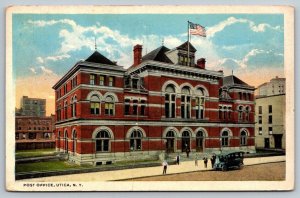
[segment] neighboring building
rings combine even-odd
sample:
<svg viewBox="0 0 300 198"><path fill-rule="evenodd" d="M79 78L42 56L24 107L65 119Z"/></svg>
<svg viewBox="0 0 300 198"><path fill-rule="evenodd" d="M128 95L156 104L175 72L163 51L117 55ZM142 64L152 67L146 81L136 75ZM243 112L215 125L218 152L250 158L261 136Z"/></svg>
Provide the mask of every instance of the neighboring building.
<svg viewBox="0 0 300 198"><path fill-rule="evenodd" d="M51 148L55 148L55 141L53 124L55 121L55 117L56 116L52 115L48 117L25 116L16 116L15 121L15 132L16 146L16 150L38 149Z"/></svg>
<svg viewBox="0 0 300 198"><path fill-rule="evenodd" d="M34 98L29 98L28 96L24 96L21 98L20 109L18 110L16 110L16 115L29 116L38 116L36 117L46 116L46 99Z"/></svg>
<svg viewBox="0 0 300 198"><path fill-rule="evenodd" d="M127 70L108 59L96 51L84 61L77 62L54 86L56 98L56 144L57 150L66 153L69 159L79 164L99 164L110 163L120 160L127 160L139 158L156 158L160 155L184 152L189 149L192 155L196 153L217 153L238 150L249 152L255 152L254 119L254 87L248 85L234 76L223 77L223 71L213 71L205 69L205 59L201 58L196 63L194 62L196 49L190 44L189 58L187 58L187 42L171 50L163 45L142 57L142 45L134 45L134 64Z"/></svg>
<svg viewBox="0 0 300 198"><path fill-rule="evenodd" d="M278 78L278 76L276 76L276 77L270 80L270 82L264 83L257 88L256 95L261 97L262 96L270 96L274 95L285 94L285 78Z"/></svg>
<svg viewBox="0 0 300 198"><path fill-rule="evenodd" d="M269 82L259 86L257 91L263 95L256 95L256 105L255 109L256 115L256 124L255 128L256 132L256 147L258 148L285 149L285 109L286 105L285 100L285 78L280 78L276 77Z"/></svg>

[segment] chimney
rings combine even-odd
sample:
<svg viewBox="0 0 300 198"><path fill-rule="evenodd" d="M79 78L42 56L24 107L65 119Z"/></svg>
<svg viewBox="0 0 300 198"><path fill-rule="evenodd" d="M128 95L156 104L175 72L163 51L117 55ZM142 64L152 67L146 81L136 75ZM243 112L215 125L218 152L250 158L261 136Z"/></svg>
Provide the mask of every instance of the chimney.
<svg viewBox="0 0 300 198"><path fill-rule="evenodd" d="M201 58L197 60L197 67L201 69L205 69L205 65L206 61L205 58Z"/></svg>
<svg viewBox="0 0 300 198"><path fill-rule="evenodd" d="M142 57L142 45L136 44L138 45L135 45L133 49L134 57L134 61L133 66L139 65L141 63Z"/></svg>

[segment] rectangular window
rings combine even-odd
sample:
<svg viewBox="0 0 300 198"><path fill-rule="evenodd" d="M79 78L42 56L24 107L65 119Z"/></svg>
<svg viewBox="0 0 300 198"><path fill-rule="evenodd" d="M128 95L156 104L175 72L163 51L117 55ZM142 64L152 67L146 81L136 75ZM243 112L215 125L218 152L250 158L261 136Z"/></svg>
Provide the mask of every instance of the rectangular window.
<svg viewBox="0 0 300 198"><path fill-rule="evenodd" d="M104 86L105 80L105 76L100 76L99 79L99 85Z"/></svg>
<svg viewBox="0 0 300 198"><path fill-rule="evenodd" d="M91 102L90 104L90 108L91 114L98 115L99 114L100 104L96 102Z"/></svg>
<svg viewBox="0 0 300 198"><path fill-rule="evenodd" d="M19 133L15 133L15 139L18 140L19 138Z"/></svg>
<svg viewBox="0 0 300 198"><path fill-rule="evenodd" d="M125 99L124 110L124 114L126 115L130 115L130 100L129 99Z"/></svg>
<svg viewBox="0 0 300 198"><path fill-rule="evenodd" d="M29 137L28 135L29 139L36 139L36 133L29 133Z"/></svg>
<svg viewBox="0 0 300 198"><path fill-rule="evenodd" d="M146 104L145 106L146 101L144 100L141 101L140 115L145 115L145 114Z"/></svg>
<svg viewBox="0 0 300 198"><path fill-rule="evenodd" d="M132 79L132 88L134 89L138 89L138 79Z"/></svg>
<svg viewBox="0 0 300 198"><path fill-rule="evenodd" d="M138 100L133 100L133 115L137 115L138 111Z"/></svg>
<svg viewBox="0 0 300 198"><path fill-rule="evenodd" d="M259 114L262 114L262 106L259 106Z"/></svg>
<svg viewBox="0 0 300 198"><path fill-rule="evenodd" d="M91 74L90 77L90 84L93 85L95 84L95 80L96 76L93 74Z"/></svg>
<svg viewBox="0 0 300 198"><path fill-rule="evenodd" d="M269 134L273 134L273 130L272 127L267 128L269 129Z"/></svg>
<svg viewBox="0 0 300 198"><path fill-rule="evenodd" d="M261 124L262 124L262 116L258 116L258 123Z"/></svg>
<svg viewBox="0 0 300 198"><path fill-rule="evenodd" d="M64 87L64 94L68 93L67 92L67 84L65 84Z"/></svg>
<svg viewBox="0 0 300 198"><path fill-rule="evenodd" d="M272 124L272 115L269 115L268 119L268 123L271 124Z"/></svg>
<svg viewBox="0 0 300 198"><path fill-rule="evenodd" d="M239 99L242 100L242 93L241 92L237 93L239 94Z"/></svg>
<svg viewBox="0 0 300 198"><path fill-rule="evenodd" d="M259 135L262 135L262 127L259 127L259 129L258 132L259 130Z"/></svg>
<svg viewBox="0 0 300 198"><path fill-rule="evenodd" d="M269 105L268 107L269 113L272 113L272 105Z"/></svg>
<svg viewBox="0 0 300 198"><path fill-rule="evenodd" d="M114 86L114 77L109 77L109 82L108 86Z"/></svg>

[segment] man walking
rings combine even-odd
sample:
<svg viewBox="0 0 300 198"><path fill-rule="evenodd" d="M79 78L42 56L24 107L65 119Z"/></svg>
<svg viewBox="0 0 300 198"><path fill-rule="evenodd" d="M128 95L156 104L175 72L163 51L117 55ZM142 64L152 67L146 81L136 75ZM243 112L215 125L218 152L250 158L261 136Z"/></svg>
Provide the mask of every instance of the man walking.
<svg viewBox="0 0 300 198"><path fill-rule="evenodd" d="M163 175L165 175L167 171L167 168L168 164L166 160L164 160L162 164L163 166Z"/></svg>
<svg viewBox="0 0 300 198"><path fill-rule="evenodd" d="M177 154L176 159L176 164L179 165L180 163L180 158L179 154Z"/></svg>

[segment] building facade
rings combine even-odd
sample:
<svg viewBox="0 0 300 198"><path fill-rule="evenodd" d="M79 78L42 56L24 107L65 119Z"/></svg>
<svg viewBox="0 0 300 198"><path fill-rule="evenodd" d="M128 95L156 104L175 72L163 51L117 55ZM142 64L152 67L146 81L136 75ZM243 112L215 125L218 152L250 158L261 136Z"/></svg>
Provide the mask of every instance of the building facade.
<svg viewBox="0 0 300 198"><path fill-rule="evenodd" d="M15 121L15 132L16 146L16 150L40 149L51 148L55 148L55 141L53 124L55 121L55 116L54 115L47 117L25 116L16 116Z"/></svg>
<svg viewBox="0 0 300 198"><path fill-rule="evenodd" d="M256 105L255 109L256 115L256 124L255 128L256 132L256 148L273 149L285 149L285 109L286 105L285 100L285 79L276 77L269 82L259 86L257 92L263 95L257 95L255 101Z"/></svg>
<svg viewBox="0 0 300 198"><path fill-rule="evenodd" d="M248 85L233 75L225 77L222 71L212 71L205 68L205 59L201 58L195 62L195 54L196 50L190 43L186 42L171 50L163 45L142 57L142 45L133 46L133 65L127 69L119 66L96 51L84 61L77 62L53 87L56 94L56 144L57 150L66 153L70 161L80 164L99 164L112 163L116 161L140 158L156 158L161 155L184 152L188 149L193 153L217 153L238 150L249 152L255 152L254 123L254 87Z"/></svg>
<svg viewBox="0 0 300 198"><path fill-rule="evenodd" d="M16 115L29 116L38 116L36 117L46 116L46 99L34 98L30 98L27 96L23 96L21 99L20 105L20 109L18 110L16 110Z"/></svg>

